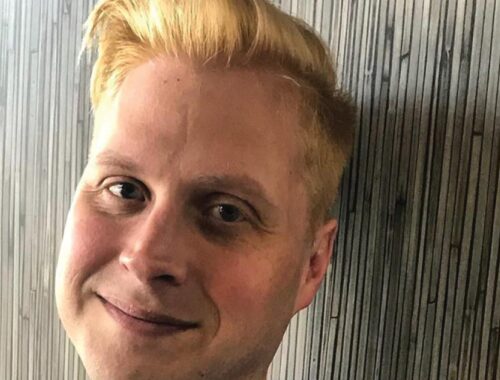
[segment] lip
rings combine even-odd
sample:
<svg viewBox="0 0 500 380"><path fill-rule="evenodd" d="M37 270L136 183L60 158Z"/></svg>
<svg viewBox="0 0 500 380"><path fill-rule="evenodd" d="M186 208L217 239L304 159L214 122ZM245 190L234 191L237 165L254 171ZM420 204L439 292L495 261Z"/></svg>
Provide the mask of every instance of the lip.
<svg viewBox="0 0 500 380"><path fill-rule="evenodd" d="M135 306L129 305L125 305L120 301L115 299L107 298L97 294L97 296L110 316L121 326L133 333L141 335L151 335L155 336L162 335L170 335L178 333L197 327L197 323L185 321L164 314L143 310Z"/></svg>

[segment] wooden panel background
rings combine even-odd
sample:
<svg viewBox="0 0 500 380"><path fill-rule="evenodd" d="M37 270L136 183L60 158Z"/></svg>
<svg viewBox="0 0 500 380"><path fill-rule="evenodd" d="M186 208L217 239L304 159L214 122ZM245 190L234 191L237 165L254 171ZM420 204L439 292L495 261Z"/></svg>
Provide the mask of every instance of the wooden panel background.
<svg viewBox="0 0 500 380"><path fill-rule="evenodd" d="M500 0L283 0L277 3L286 11L305 19L318 30L336 55L343 84L350 90L361 110L354 157L343 182L341 200L335 207L340 216L341 228L334 258L321 291L311 306L293 319L269 371L269 379L500 379L500 175ZM65 219L73 191L85 164L91 125L88 95L92 56L77 64L83 22L92 7L93 0L0 0L0 347L0 379L85 379L85 373L58 321L54 303L54 271Z"/></svg>

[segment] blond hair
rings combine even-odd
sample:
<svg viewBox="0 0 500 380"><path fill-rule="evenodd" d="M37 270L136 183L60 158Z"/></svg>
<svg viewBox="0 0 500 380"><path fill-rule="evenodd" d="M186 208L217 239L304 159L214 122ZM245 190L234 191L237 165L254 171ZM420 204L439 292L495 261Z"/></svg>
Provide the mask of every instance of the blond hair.
<svg viewBox="0 0 500 380"><path fill-rule="evenodd" d="M353 141L353 129L355 109L350 100L338 87L333 62L326 46L310 27L302 21L283 12L265 0L100 0L89 16L84 44L91 48L97 39L98 56L93 70L91 84L91 99L95 111L105 97L114 97L129 70L152 58L164 54L185 55L194 61L205 62L216 56L227 60L227 66L264 66L276 68L299 85L302 145L303 178L309 197L309 235L322 223L330 217L329 208L335 199L343 169L349 157Z"/></svg>

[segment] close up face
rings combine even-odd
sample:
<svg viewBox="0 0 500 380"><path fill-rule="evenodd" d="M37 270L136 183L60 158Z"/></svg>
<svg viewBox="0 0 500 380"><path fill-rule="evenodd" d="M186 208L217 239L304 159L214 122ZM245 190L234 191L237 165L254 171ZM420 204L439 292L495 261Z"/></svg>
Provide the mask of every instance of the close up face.
<svg viewBox="0 0 500 380"><path fill-rule="evenodd" d="M100 107L96 121L96 135L89 160L78 186L68 215L58 263L56 282L57 307L64 326L93 380L134 379L167 379L171 380L263 378L292 315L310 303L319 285L307 283L309 266L308 247L304 240L307 220L307 198L298 170L298 117L295 105L280 103L278 93L283 88L277 75L249 69L217 70L196 70L188 63L165 57L141 64L129 73L114 100ZM334 242L327 239L327 251Z"/></svg>

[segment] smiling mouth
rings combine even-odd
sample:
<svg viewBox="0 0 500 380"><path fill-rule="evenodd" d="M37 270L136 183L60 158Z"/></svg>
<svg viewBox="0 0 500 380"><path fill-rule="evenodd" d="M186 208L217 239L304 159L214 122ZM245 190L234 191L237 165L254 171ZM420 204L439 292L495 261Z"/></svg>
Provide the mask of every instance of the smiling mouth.
<svg viewBox="0 0 500 380"><path fill-rule="evenodd" d="M167 315L141 310L137 308L123 305L120 305L118 301L107 299L97 293L97 296L110 316L123 328L128 331L137 335L155 336L162 335L170 335L179 333L197 327L198 323L189 322L177 319Z"/></svg>

